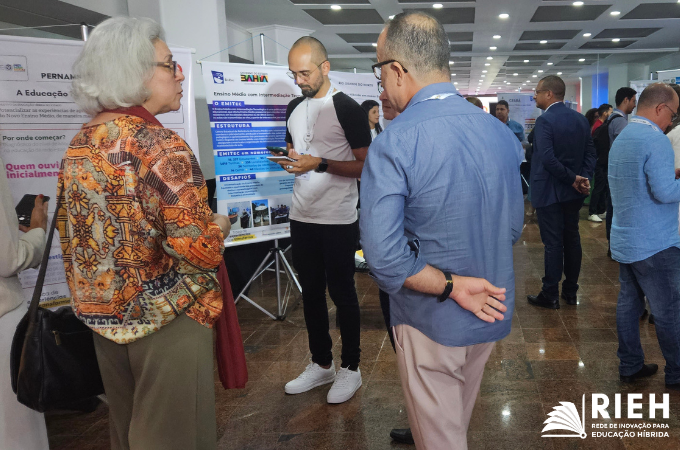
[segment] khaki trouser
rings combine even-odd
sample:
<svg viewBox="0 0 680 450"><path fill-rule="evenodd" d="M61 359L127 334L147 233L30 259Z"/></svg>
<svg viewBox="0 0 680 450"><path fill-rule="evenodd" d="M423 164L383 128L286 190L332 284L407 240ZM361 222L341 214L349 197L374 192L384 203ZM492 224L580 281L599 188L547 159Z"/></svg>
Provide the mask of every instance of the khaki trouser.
<svg viewBox="0 0 680 450"><path fill-rule="evenodd" d="M394 327L397 358L402 386L405 396L409 422L417 450L467 450L467 431L486 362L495 343L486 343L463 347L447 347L433 341L415 328L402 324Z"/></svg>
<svg viewBox="0 0 680 450"><path fill-rule="evenodd" d="M129 344L121 345L95 334L94 340L99 365L110 410L109 418L112 450L208 450L216 449L216 429L212 331L183 314L158 331Z"/></svg>

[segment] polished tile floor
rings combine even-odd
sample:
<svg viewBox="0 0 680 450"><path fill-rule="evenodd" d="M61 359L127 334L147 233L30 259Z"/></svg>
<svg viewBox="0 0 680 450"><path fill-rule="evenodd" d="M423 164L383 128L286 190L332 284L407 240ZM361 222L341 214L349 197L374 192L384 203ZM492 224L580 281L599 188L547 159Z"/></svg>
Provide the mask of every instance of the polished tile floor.
<svg viewBox="0 0 680 450"><path fill-rule="evenodd" d="M664 393L663 373L633 386L625 386L618 382L615 308L618 291L618 265L606 256L605 224L588 223L584 207L580 224L584 254L581 275L578 307L563 305L559 311L543 310L527 305L525 295L539 293L543 266L543 250L535 218L527 217L522 238L515 247L517 299L511 334L496 345L487 366L469 430L469 449L649 449L680 449L680 395L672 392L669 438L579 439L540 438L547 413L561 401L573 402L580 407L582 395L596 392L607 393L613 399L616 392ZM226 391L216 384L219 449L257 450L280 449L367 449L414 448L392 443L388 435L391 428L408 426L406 413L394 355L385 331L376 286L367 275L356 274L356 283L361 305L363 386L352 400L340 405L328 405L325 400L328 387L321 387L304 394L288 397L283 390L284 384L302 371L310 358L301 305L291 311L285 322L274 322L246 302L239 302L238 309L247 358L250 380L246 389ZM51 449L78 450L108 448L107 408L104 404L92 413L53 414L46 416ZM654 328L645 321L641 325L642 342L648 362L663 363ZM273 311L275 303L274 282L270 279L251 289L252 299ZM336 360L340 352L339 332L335 327L335 307L329 302Z"/></svg>

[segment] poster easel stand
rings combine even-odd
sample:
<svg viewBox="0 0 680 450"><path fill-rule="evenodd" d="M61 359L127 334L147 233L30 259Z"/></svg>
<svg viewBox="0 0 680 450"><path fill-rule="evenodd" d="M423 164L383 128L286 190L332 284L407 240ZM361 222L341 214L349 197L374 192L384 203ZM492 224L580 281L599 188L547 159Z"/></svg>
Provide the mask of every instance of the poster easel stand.
<svg viewBox="0 0 680 450"><path fill-rule="evenodd" d="M262 261L238 296L235 300L235 304L242 298L274 320L284 320L288 309L288 299L292 293L291 282L295 285L300 295L293 306L297 305L301 298L302 289L296 276L286 258L285 254L292 246L288 246L285 250L279 247L277 238L274 242L274 247L270 248L268 253ZM275 316L250 298L245 294L252 283L267 271L271 271L274 270L276 277L277 307L277 315ZM288 276L288 282L284 293L285 303L282 299L281 276L282 272ZM272 264L275 264L275 269L271 269ZM280 270L283 265L284 271Z"/></svg>

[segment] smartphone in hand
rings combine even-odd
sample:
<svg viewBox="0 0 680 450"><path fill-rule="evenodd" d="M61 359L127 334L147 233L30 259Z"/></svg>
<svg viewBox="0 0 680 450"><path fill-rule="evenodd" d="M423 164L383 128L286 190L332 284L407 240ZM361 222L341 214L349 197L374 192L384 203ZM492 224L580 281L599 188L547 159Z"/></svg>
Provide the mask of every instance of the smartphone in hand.
<svg viewBox="0 0 680 450"><path fill-rule="evenodd" d="M271 152L278 153L282 154L284 156L288 156L289 154L288 150L284 148L280 147L270 146L265 147Z"/></svg>
<svg viewBox="0 0 680 450"><path fill-rule="evenodd" d="M30 226L32 212L35 206L35 200L38 195L30 194L25 194L15 208L20 225ZM47 196L43 196L43 202L48 202L50 198Z"/></svg>

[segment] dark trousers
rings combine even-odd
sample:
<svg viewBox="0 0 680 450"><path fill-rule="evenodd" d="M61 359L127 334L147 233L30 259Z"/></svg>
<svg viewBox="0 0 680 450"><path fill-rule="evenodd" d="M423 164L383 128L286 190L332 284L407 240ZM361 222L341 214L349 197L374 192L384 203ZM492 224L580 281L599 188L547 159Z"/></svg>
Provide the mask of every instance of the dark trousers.
<svg viewBox="0 0 680 450"><path fill-rule="evenodd" d="M360 313L354 280L355 265L354 258L358 227L356 222L348 225L334 225L312 224L291 220L292 261L297 271L302 290L304 313L309 339L309 346L313 361L323 367L332 363L332 340L329 333L329 320L325 293L327 285L331 299L337 307L342 343L342 366L354 370L358 367L360 359Z"/></svg>
<svg viewBox="0 0 680 450"><path fill-rule="evenodd" d="M611 228L612 224L613 216L613 208L610 191L609 192L609 185L607 188L607 192L606 217L606 236L608 241L610 241Z"/></svg>
<svg viewBox="0 0 680 450"><path fill-rule="evenodd" d="M607 173L607 167L600 167L596 166L594 177L594 185L590 200L589 211L589 215L598 214L602 214L606 212L609 193Z"/></svg>
<svg viewBox="0 0 680 450"><path fill-rule="evenodd" d="M578 288L578 279L581 267L582 253L579 230L579 212L585 199L578 199L572 201L557 203L548 206L537 208L537 216L541 238L545 248L544 253L545 273L542 290L545 296L551 299L556 299L560 296L558 286L564 271L565 279L562 285L563 295L572 297L576 295Z"/></svg>
<svg viewBox="0 0 680 450"><path fill-rule="evenodd" d="M680 382L680 249L671 247L644 260L628 264L620 264L620 291L617 304L617 330L619 345L617 354L620 360L620 375L631 376L641 369L644 363L644 356L640 335L640 318L645 310L645 294L649 302L651 312L654 316L657 338L663 355L666 361L665 372L665 383L672 384Z"/></svg>

